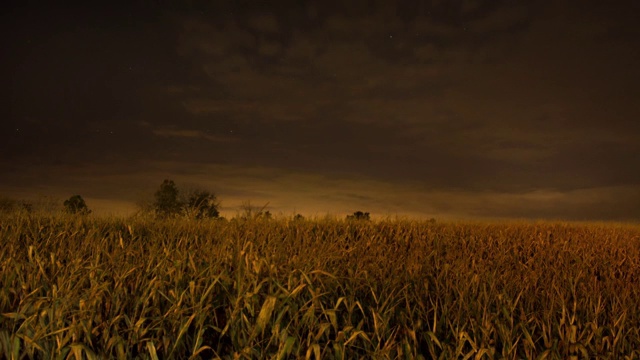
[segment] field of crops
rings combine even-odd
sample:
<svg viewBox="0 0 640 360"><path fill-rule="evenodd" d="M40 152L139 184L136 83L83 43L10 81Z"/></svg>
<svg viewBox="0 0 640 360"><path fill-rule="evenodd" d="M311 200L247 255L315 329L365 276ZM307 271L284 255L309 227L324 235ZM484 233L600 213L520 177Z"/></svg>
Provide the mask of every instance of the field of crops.
<svg viewBox="0 0 640 360"><path fill-rule="evenodd" d="M14 213L0 216L0 352L7 358L116 358L120 359L217 358L341 359L346 358L468 358L472 359L567 358L640 358L640 225L564 223L438 223L397 220L377 221L309 220L171 220L77 217Z"/></svg>

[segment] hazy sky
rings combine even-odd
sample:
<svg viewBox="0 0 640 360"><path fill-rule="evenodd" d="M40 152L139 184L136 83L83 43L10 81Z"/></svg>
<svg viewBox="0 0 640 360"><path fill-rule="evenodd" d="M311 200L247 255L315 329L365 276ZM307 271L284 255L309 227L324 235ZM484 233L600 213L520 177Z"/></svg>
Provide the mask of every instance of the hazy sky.
<svg viewBox="0 0 640 360"><path fill-rule="evenodd" d="M376 1L287 1L267 2L237 1L187 1L161 6L158 1L133 1L129 7L96 7L91 1L83 8L14 5L2 9L2 93L0 145L0 195L31 199L46 195L64 199L79 193L96 213L131 212L136 201L150 197L165 178L174 179L179 187L212 189L221 199L224 213L233 214L244 200L260 206L268 202L272 213L316 215L368 211L376 215L405 215L431 217L510 217L619 220L640 220L640 1Z"/></svg>

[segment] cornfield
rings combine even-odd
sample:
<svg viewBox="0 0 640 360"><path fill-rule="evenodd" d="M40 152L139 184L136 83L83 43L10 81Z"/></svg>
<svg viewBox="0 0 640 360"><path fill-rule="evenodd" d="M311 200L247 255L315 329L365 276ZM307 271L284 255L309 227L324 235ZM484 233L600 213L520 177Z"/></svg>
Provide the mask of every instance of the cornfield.
<svg viewBox="0 0 640 360"><path fill-rule="evenodd" d="M169 359L173 358L280 359L422 358L427 359L584 359L590 358L640 359L640 226L629 224L540 222L440 223L400 220L352 221L330 219L210 220L78 217L13 213L0 217L0 354L7 359Z"/></svg>

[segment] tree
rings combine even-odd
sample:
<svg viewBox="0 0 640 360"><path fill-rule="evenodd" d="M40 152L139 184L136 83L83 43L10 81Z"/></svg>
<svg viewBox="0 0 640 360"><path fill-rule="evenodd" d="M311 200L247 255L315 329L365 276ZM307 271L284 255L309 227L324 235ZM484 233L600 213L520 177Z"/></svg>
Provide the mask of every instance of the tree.
<svg viewBox="0 0 640 360"><path fill-rule="evenodd" d="M87 215L91 213L91 211L87 206L84 199L79 195L72 195L69 199L65 200L63 204L66 212L72 214Z"/></svg>
<svg viewBox="0 0 640 360"><path fill-rule="evenodd" d="M349 215L347 216L347 220L370 220L370 216L369 212L368 212L357 211L352 214L354 215Z"/></svg>
<svg viewBox="0 0 640 360"><path fill-rule="evenodd" d="M219 215L217 199L215 195L205 190L193 190L190 194L184 206L184 208L186 215L197 219L208 218L218 218Z"/></svg>
<svg viewBox="0 0 640 360"><path fill-rule="evenodd" d="M179 191L173 180L165 179L156 192L153 207L157 216L162 217L168 217L180 214L183 205L179 199Z"/></svg>
<svg viewBox="0 0 640 360"><path fill-rule="evenodd" d="M165 179L158 190L154 194L155 200L152 205L153 210L157 216L163 218L181 215L198 219L207 218L218 218L220 214L218 210L219 204L215 195L211 192L204 190L194 190L188 191L186 196L181 193L173 180ZM144 210L144 202L140 207Z"/></svg>

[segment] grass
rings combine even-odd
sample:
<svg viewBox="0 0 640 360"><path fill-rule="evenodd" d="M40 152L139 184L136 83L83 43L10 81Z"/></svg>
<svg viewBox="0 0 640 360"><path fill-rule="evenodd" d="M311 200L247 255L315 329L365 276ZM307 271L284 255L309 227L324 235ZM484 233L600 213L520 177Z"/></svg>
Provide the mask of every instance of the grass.
<svg viewBox="0 0 640 360"><path fill-rule="evenodd" d="M544 222L464 223L437 223L395 220L383 221L295 220L213 221L131 219L32 215L19 212L0 216L0 352L6 359L111 358L123 359L214 358L338 359L349 358L533 359L640 358L640 225Z"/></svg>

